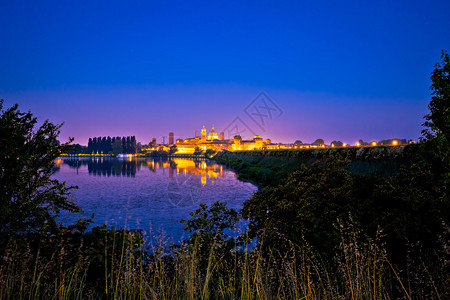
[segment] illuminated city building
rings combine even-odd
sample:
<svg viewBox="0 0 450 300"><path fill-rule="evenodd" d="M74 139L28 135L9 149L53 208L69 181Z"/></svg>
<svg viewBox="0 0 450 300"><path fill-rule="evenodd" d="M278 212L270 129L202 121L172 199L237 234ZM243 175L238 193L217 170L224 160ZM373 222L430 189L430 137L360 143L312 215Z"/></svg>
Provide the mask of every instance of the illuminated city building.
<svg viewBox="0 0 450 300"><path fill-rule="evenodd" d="M211 132L207 133L205 126L203 126L200 137L188 138L181 140L177 140L177 154L192 154L198 149L202 151L205 151L209 149L217 151L226 150L233 151L244 150L248 150L263 149L265 145L264 141L260 136L256 136L251 140L243 140L241 136L237 135L231 139L225 140L223 131L220 134L220 140L218 134L215 130L213 125Z"/></svg>
<svg viewBox="0 0 450 300"><path fill-rule="evenodd" d="M208 135L207 141L208 140L210 141L217 140L219 139L217 132L214 130L214 126L213 126L211 131Z"/></svg>
<svg viewBox="0 0 450 300"><path fill-rule="evenodd" d="M176 146L177 150L175 154L197 155L208 150L220 151L225 150L232 151L255 150L301 149L334 148L339 147L334 144L328 146L324 144L315 144L297 143L292 144L272 143L271 139L262 140L264 139L256 134L253 139L247 140L242 139L241 135L236 135L230 139L225 139L224 132L217 133L213 125L209 134L204 126L202 127L200 136L195 135L194 137L181 139L176 139ZM169 131L169 144L157 145L144 150L148 152L156 150L169 152L171 146L174 142L174 133ZM392 140L391 145L397 145L402 144L397 140ZM379 145L375 140L368 145L373 146ZM341 147L350 146L347 144L343 143ZM152 139L152 142L156 144L156 139ZM359 143L355 143L357 147L362 145Z"/></svg>
<svg viewBox="0 0 450 300"><path fill-rule="evenodd" d="M206 137L207 135L206 130L204 125L201 131L201 141L206 141Z"/></svg>

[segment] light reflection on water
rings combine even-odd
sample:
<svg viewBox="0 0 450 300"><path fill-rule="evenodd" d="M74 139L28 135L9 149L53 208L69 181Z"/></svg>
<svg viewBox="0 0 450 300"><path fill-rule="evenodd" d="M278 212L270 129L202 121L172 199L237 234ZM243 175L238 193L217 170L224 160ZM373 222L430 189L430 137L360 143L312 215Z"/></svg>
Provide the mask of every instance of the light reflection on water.
<svg viewBox="0 0 450 300"><path fill-rule="evenodd" d="M57 171L53 177L61 181L66 181L68 185L76 185L80 188L72 192L71 199L83 209L83 214L65 214L61 219L64 223L69 224L74 222L81 217L89 217L95 212L94 225L106 224L117 227L125 227L131 229L141 229L148 235L157 235L161 233L176 242L186 235L182 229L181 218L189 218L189 212L194 211L203 202L209 205L218 200L227 202L228 206L238 210L242 207L243 202L251 196L257 189L254 185L239 181L233 172L212 161L175 158L168 160L136 158L123 160L113 159L66 159L57 159Z"/></svg>

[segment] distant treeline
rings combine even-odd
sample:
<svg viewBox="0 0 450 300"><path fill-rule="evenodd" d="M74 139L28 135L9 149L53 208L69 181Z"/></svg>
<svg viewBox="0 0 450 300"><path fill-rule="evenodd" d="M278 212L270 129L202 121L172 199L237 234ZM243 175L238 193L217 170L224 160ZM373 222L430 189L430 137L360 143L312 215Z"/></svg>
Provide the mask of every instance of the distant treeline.
<svg viewBox="0 0 450 300"><path fill-rule="evenodd" d="M108 136L106 137L99 137L89 138L88 145L87 147L78 144L74 144L67 154L114 154L116 155L122 153L129 154L133 154L137 152L139 147L138 147L135 136L119 137L112 137Z"/></svg>
<svg viewBox="0 0 450 300"><path fill-rule="evenodd" d="M88 146L87 149L88 153L95 153L112 154L127 153L131 154L132 153L136 153L137 149L136 139L135 136L119 137L113 137L107 136L109 137L99 137L89 138Z"/></svg>

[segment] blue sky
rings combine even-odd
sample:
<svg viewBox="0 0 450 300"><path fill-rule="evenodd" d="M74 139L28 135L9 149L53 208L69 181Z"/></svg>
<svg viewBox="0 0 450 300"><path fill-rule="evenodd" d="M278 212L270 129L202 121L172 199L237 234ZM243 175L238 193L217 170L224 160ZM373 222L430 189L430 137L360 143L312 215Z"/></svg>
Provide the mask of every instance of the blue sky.
<svg viewBox="0 0 450 300"><path fill-rule="evenodd" d="M139 141L145 142L173 131L177 137L191 136L204 125L221 130L238 116L256 133L277 141L290 142L299 139L309 143L320 137L329 142L336 138L352 144L360 138L367 140L396 137L416 139L420 134L420 125L429 100L430 73L440 57L441 49L450 49L450 1L380 1L374 2L348 1L258 1L242 3L238 1L66 1L1 1L0 9L0 97L4 98L7 106L17 102L24 111L29 109L42 119L65 123L61 137L62 141L73 135L78 143L87 144L87 137L105 135L135 135ZM251 121L243 110L263 90L282 111L281 116L268 120L263 130Z"/></svg>

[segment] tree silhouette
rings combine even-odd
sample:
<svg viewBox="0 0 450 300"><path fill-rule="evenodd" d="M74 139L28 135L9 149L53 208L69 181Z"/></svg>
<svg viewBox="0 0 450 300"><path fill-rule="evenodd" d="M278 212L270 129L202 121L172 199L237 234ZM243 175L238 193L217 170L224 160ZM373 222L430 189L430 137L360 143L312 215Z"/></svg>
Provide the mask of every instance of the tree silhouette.
<svg viewBox="0 0 450 300"><path fill-rule="evenodd" d="M106 153L111 153L112 151L112 140L110 136L107 137L106 148Z"/></svg>
<svg viewBox="0 0 450 300"><path fill-rule="evenodd" d="M64 182L62 183L52 178L55 168L55 160L60 154L65 153L71 148L70 142L74 139L70 139L68 143L60 144L57 139L62 124L56 125L46 120L40 127L36 127L37 119L31 112L24 113L19 111L17 103L3 112L3 100L0 100L0 196L0 242L4 242L8 236L40 230L45 226L56 226L56 219L59 215L61 210L65 210L73 212L79 211L78 207L67 198L72 187L66 187Z"/></svg>
<svg viewBox="0 0 450 300"><path fill-rule="evenodd" d="M331 142L331 144L337 147L342 147L343 145L344 144L340 141L337 141L335 140Z"/></svg>
<svg viewBox="0 0 450 300"><path fill-rule="evenodd" d="M317 139L316 141L311 144L318 145L323 145L324 144L324 140L322 139Z"/></svg>
<svg viewBox="0 0 450 300"><path fill-rule="evenodd" d="M430 88L432 91L432 97L428 107L430 112L424 116L426 121L422 124L426 127L422 132L423 135L422 140L429 143L429 151L437 163L443 195L443 199L448 199L450 192L450 56L446 51L442 50L441 63L437 63L431 75L432 84Z"/></svg>
<svg viewBox="0 0 450 300"><path fill-rule="evenodd" d="M175 154L177 151L177 146L175 145L171 145L169 149L169 155Z"/></svg>
<svg viewBox="0 0 450 300"><path fill-rule="evenodd" d="M93 149L93 142L92 138L89 138L88 145L88 150L87 148L88 153L92 153Z"/></svg>
<svg viewBox="0 0 450 300"><path fill-rule="evenodd" d="M117 154L123 153L122 140L120 138L116 138L118 139L115 139L115 141L112 146L112 153L115 155L119 155Z"/></svg>
<svg viewBox="0 0 450 300"><path fill-rule="evenodd" d="M126 150L127 150L126 145L127 145L126 142L126 138L124 137L122 137L122 153L127 153Z"/></svg>
<svg viewBox="0 0 450 300"><path fill-rule="evenodd" d="M131 153L131 140L130 136L127 136L126 139L126 152L124 153Z"/></svg>
<svg viewBox="0 0 450 300"><path fill-rule="evenodd" d="M130 153L135 154L137 153L136 140L135 136L131 136L130 151Z"/></svg>
<svg viewBox="0 0 450 300"><path fill-rule="evenodd" d="M431 74L432 84L430 88L432 91L432 97L428 107L430 112L424 116L425 121L422 125L429 128L423 130L422 133L425 138L430 139L442 134L448 142L450 139L450 56L446 51L442 50L442 54L441 56L442 62L435 65L435 68Z"/></svg>
<svg viewBox="0 0 450 300"><path fill-rule="evenodd" d="M107 151L107 142L106 137L103 137L101 140L101 151L104 155L105 154L107 153L106 149Z"/></svg>

